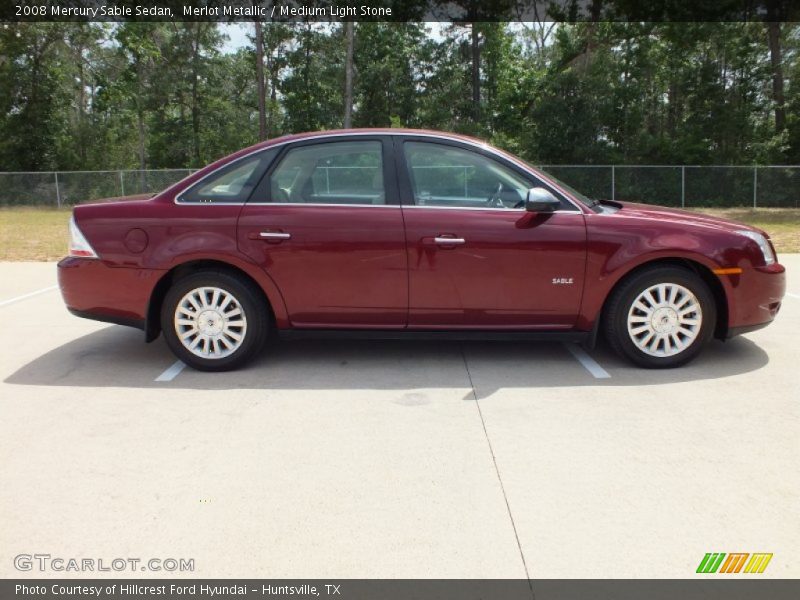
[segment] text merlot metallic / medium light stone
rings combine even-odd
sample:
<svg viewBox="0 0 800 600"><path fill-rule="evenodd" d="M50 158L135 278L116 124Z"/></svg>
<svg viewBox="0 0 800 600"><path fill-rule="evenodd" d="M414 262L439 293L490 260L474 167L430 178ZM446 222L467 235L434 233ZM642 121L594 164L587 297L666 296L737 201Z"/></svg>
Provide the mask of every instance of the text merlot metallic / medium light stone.
<svg viewBox="0 0 800 600"><path fill-rule="evenodd" d="M231 17L269 19L271 18L290 19L315 18L322 19L341 19L359 17L391 17L393 13L391 7L352 6L338 6L334 5L326 7L300 6L285 5L268 7L255 5L251 6L192 6L184 5L182 15L183 17L204 18Z"/></svg>

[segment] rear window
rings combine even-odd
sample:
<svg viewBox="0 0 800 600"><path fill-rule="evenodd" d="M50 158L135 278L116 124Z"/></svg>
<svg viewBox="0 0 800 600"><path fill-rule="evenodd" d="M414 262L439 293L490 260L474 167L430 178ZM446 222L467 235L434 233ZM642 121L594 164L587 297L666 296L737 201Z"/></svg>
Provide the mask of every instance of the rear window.
<svg viewBox="0 0 800 600"><path fill-rule="evenodd" d="M196 184L178 197L181 203L223 204L228 203L242 203L246 202L277 153L277 149L268 149L254 156L238 160L214 173Z"/></svg>

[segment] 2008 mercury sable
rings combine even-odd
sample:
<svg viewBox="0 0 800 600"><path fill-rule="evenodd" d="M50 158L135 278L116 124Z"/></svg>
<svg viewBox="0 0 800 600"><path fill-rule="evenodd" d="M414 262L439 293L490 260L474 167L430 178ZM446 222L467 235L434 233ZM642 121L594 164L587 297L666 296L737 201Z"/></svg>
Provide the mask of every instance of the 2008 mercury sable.
<svg viewBox="0 0 800 600"><path fill-rule="evenodd" d="M143 328L147 342L163 332L170 348L183 362L202 370L231 370L253 357L273 336L350 334L373 337L441 336L485 339L517 337L582 341L591 345L601 331L619 353L643 367L673 367L689 361L713 335L723 339L767 325L778 313L785 288L784 271L765 232L746 225L678 210L614 201L595 202L513 156L474 139L438 132L390 129L333 131L282 137L248 148L216 162L153 197L76 206L72 220L69 256L59 263L59 282L66 305L75 315Z"/></svg>

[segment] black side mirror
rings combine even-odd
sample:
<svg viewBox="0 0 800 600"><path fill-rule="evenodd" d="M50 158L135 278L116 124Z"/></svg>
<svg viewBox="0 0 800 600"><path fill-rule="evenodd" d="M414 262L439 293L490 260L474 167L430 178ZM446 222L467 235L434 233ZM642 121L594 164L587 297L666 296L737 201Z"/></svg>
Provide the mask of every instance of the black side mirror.
<svg viewBox="0 0 800 600"><path fill-rule="evenodd" d="M556 211L560 206L560 201L551 192L544 188L540 187L535 187L528 190L525 205L525 210L529 212L544 213L550 213Z"/></svg>

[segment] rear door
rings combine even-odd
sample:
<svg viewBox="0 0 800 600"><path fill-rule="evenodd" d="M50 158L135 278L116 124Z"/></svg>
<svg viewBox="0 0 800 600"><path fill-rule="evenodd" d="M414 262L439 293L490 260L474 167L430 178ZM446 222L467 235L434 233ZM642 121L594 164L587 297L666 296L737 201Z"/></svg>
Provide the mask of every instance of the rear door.
<svg viewBox="0 0 800 600"><path fill-rule="evenodd" d="M408 292L404 229L391 154L391 140L383 136L342 136L298 142L288 145L276 159L239 215L237 237L240 250L260 264L276 283L284 299L292 326L300 328L403 328L407 322Z"/></svg>
<svg viewBox="0 0 800 600"><path fill-rule="evenodd" d="M583 212L562 196L562 208L555 213L537 214L526 212L523 206L528 188L547 185L514 164L485 150L460 143L421 137L410 137L396 141L409 261L409 328L570 329L576 321L583 287L586 256L586 231Z"/></svg>

